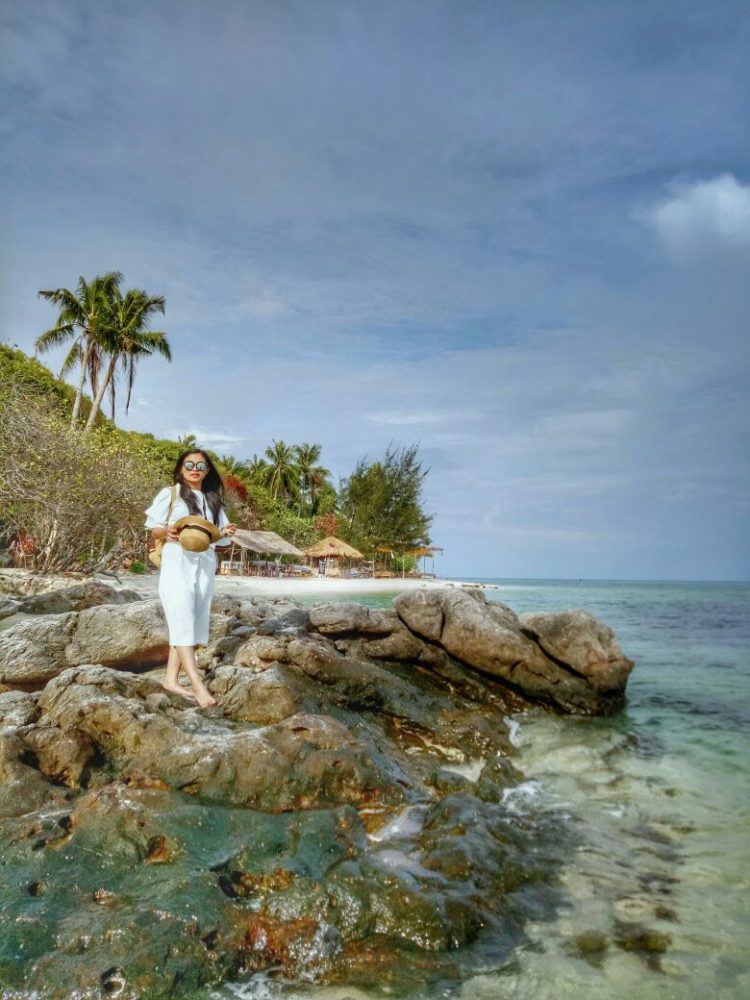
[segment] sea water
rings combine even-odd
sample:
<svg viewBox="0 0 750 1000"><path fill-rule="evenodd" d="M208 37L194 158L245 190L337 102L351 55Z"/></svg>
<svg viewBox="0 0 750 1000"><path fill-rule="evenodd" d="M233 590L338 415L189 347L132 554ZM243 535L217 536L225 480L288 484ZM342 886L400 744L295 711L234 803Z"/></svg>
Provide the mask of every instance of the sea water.
<svg viewBox="0 0 750 1000"><path fill-rule="evenodd" d="M533 822L551 842L543 847L554 860L539 917L526 926L526 941L498 966L477 967L477 949L472 947L463 983L429 989L422 996L478 1000L567 998L629 1000L750 997L750 746L750 584L526 581L485 580L487 598L507 603L518 612L586 609L611 626L636 667L630 677L626 710L608 719L559 718L533 709L510 720L524 781L507 796L506 807L526 823ZM267 974L205 993L208 997L262 1000L366 1000L377 995L352 986L328 987L286 982ZM356 596L371 607L389 605L393 595Z"/></svg>

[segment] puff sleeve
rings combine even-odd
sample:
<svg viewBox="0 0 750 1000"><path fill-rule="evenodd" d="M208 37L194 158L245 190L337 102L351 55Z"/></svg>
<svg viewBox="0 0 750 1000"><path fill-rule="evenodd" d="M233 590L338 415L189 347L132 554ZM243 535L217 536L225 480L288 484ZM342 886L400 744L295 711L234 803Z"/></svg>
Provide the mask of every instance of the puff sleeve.
<svg viewBox="0 0 750 1000"><path fill-rule="evenodd" d="M145 526L147 528L161 527L166 525L171 495L171 487L164 487L156 496L149 508L145 510L146 517Z"/></svg>

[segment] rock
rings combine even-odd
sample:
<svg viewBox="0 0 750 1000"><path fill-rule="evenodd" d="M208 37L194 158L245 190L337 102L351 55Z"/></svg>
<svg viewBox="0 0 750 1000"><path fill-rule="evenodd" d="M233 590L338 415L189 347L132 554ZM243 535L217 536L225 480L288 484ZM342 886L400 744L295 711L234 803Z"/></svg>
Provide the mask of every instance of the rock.
<svg viewBox="0 0 750 1000"><path fill-rule="evenodd" d="M76 624L77 613L71 613L64 616L26 620L11 626L0 633L0 684L5 690L8 686L33 688L40 686L67 666L66 651Z"/></svg>
<svg viewBox="0 0 750 1000"><path fill-rule="evenodd" d="M256 628L260 635L292 635L296 636L306 634L308 625L309 614L306 609L295 607L278 616L265 620Z"/></svg>
<svg viewBox="0 0 750 1000"><path fill-rule="evenodd" d="M11 616L19 612L20 605L20 601L12 598L8 598L0 596L0 620Z"/></svg>
<svg viewBox="0 0 750 1000"><path fill-rule="evenodd" d="M79 755L72 761L74 746L63 744L64 776L75 782L95 752L101 777L140 775L213 799L262 808L310 808L317 803L379 800L400 801L402 791L376 769L346 727L329 716L298 712L274 725L242 731L197 720L194 710L173 710L171 700L157 682L145 677L134 677L105 667L74 667L49 682L39 697L40 719L22 738L37 751L41 737L46 742L74 733ZM38 755L37 765L48 777L60 780L60 758Z"/></svg>
<svg viewBox="0 0 750 1000"><path fill-rule="evenodd" d="M117 590L103 583L95 581L88 581L66 588L28 597L21 601L18 611L28 614L57 614L73 611L79 611L99 605L120 605L142 600L137 592L126 590Z"/></svg>
<svg viewBox="0 0 750 1000"><path fill-rule="evenodd" d="M580 613L525 618L470 591L403 594L394 610L375 611L356 604L302 609L285 600L220 600L212 605L210 642L197 655L219 705L206 711L164 689L144 668L166 659L166 628L158 600L95 607L19 623L0 634L0 678L19 687L0 695L0 841L4 926L14 961L0 960L0 979L17 996L126 996L134 1000L159 1000L196 993L238 974L280 969L286 978L369 984L401 992L456 979L455 950L483 933L496 940L522 940L524 922L539 917L538 883L559 878L558 819L510 810L506 793L522 778L513 765L505 713L533 702L579 711L597 711L620 697L619 648L607 627ZM611 942L656 961L669 940L632 924L616 929ZM595 953L598 943L582 936L577 954Z"/></svg>
<svg viewBox="0 0 750 1000"><path fill-rule="evenodd" d="M556 662L562 662L588 680L602 694L611 691L615 693L623 691L628 676L634 664L624 656L612 629L589 614L581 610L551 614L547 613L527 614L520 617L522 631L533 639L548 657Z"/></svg>
<svg viewBox="0 0 750 1000"><path fill-rule="evenodd" d="M373 611L363 604L342 602L334 604L319 605L312 608L309 613L309 626L324 635L365 634L380 634L385 635L392 631L396 621L396 614Z"/></svg>
<svg viewBox="0 0 750 1000"><path fill-rule="evenodd" d="M40 617L38 621L27 619L0 632L0 689L14 688L27 689L37 688L69 667L86 664L99 664L125 670L142 670L165 664L169 652L168 631L160 600L139 600L125 605L103 605L78 612ZM227 634L231 626L231 619L221 613L210 616L210 637L212 642Z"/></svg>
<svg viewBox="0 0 750 1000"><path fill-rule="evenodd" d="M314 685L308 682L296 672L281 665L273 665L257 675L245 669L233 666L221 666L216 669L209 685L210 689L221 705L222 715L226 718L266 725L280 722L301 711L316 712L321 710L321 700Z"/></svg>
<svg viewBox="0 0 750 1000"><path fill-rule="evenodd" d="M289 637L273 637L256 635L243 642L233 656L233 662L238 665L261 670L266 668L269 663L278 662L288 662L288 651Z"/></svg>
<svg viewBox="0 0 750 1000"><path fill-rule="evenodd" d="M394 606L400 618L411 631L417 635L434 642L440 639L445 619L442 594L428 590L407 594L402 594L394 600ZM473 605L465 605L473 610Z"/></svg>
<svg viewBox="0 0 750 1000"><path fill-rule="evenodd" d="M157 599L118 607L104 605L81 612L78 616L65 653L66 665L95 664L120 668L146 667L164 663L169 653L168 632L161 604Z"/></svg>
<svg viewBox="0 0 750 1000"><path fill-rule="evenodd" d="M482 593L463 590L404 593L393 602L400 617L411 631L439 646L454 660L495 677L530 701L537 701L563 711L605 715L622 707L627 678L633 665L622 653L610 629L589 615L580 612L518 617L506 606L489 604Z"/></svg>

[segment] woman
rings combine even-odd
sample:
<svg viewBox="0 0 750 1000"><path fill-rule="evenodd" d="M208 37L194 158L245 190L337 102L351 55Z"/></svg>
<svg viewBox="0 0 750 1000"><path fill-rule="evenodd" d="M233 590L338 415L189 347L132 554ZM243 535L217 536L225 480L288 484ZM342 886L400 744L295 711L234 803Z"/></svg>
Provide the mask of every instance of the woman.
<svg viewBox="0 0 750 1000"><path fill-rule="evenodd" d="M228 521L223 508L223 488L219 473L208 455L200 450L182 452L173 469L173 480L177 487L171 513L172 487L163 488L146 511L147 519L145 524L154 539L164 539L159 582L159 594L168 624L170 648L163 688L196 701L201 708L217 704L203 683L195 661L195 646L208 643L210 607L213 593L216 566L215 545L230 545L236 526ZM217 524L222 537L203 552L188 551L179 544L179 534L171 525L188 514L198 516ZM177 682L181 666L185 670L193 689L189 691Z"/></svg>

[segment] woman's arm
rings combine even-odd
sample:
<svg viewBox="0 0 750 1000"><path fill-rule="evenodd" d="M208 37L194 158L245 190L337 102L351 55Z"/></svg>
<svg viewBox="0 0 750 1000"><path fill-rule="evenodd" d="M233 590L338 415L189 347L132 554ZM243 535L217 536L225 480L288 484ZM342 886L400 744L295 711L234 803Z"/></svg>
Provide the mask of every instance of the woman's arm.
<svg viewBox="0 0 750 1000"><path fill-rule="evenodd" d="M166 524L169 512L172 491L172 487L165 487L158 493L150 507L145 511L146 517L145 527L150 529L151 536L154 540L179 541L179 534Z"/></svg>
<svg viewBox="0 0 750 1000"><path fill-rule="evenodd" d="M179 540L179 534L172 526L167 525L151 528L151 537L156 540L162 539L166 540L177 541Z"/></svg>

